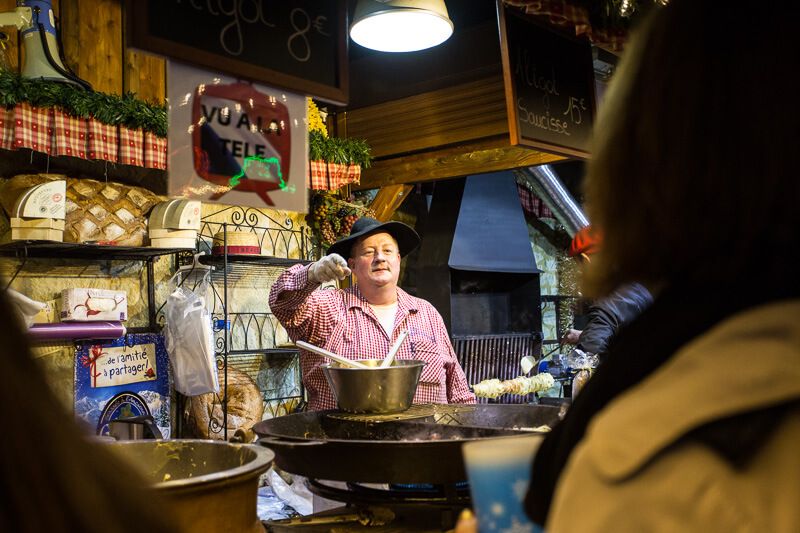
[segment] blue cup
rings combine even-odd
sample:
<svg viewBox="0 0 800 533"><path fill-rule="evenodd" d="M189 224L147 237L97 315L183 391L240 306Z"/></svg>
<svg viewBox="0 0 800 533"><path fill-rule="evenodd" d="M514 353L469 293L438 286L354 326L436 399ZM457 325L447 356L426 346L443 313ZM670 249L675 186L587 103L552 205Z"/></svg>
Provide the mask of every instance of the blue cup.
<svg viewBox="0 0 800 533"><path fill-rule="evenodd" d="M511 531L529 531L533 533L541 533L543 530L529 520L524 510L524 500L529 484L533 459L544 436L540 435L526 435L500 438L491 438L465 442L461 448L469 481L473 508L478 520L480 533Z"/></svg>

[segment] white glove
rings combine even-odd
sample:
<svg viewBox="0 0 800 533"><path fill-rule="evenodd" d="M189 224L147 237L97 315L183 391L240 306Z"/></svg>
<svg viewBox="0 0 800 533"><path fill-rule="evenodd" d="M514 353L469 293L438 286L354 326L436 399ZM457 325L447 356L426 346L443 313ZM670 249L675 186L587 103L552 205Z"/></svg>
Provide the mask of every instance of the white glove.
<svg viewBox="0 0 800 533"><path fill-rule="evenodd" d="M340 280L344 279L352 273L347 264L346 260L341 256L337 254L330 254L316 262L311 264L308 269L308 278L311 283L323 283L336 279Z"/></svg>

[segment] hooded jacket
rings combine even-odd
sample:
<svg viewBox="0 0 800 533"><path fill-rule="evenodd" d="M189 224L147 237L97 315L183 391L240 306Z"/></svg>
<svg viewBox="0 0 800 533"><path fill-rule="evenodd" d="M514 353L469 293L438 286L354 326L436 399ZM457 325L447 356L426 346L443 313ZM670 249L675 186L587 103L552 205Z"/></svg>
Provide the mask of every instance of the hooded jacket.
<svg viewBox="0 0 800 533"><path fill-rule="evenodd" d="M782 532L800 531L800 476L800 300L788 300L753 307L730 316L686 344L651 373L615 397L589 420L582 438L574 445L557 479L544 529L549 533L582 531L649 532L669 531Z"/></svg>

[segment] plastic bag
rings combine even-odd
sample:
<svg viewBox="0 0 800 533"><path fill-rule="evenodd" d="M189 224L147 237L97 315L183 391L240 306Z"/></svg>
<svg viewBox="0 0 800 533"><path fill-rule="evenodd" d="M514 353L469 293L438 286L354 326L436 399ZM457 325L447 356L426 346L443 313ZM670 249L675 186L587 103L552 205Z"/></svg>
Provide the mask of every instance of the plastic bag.
<svg viewBox="0 0 800 533"><path fill-rule="evenodd" d="M571 368L576 369L589 368L593 369L596 368L599 362L599 358L597 355L586 352L579 349L574 349L565 359L566 365Z"/></svg>
<svg viewBox="0 0 800 533"><path fill-rule="evenodd" d="M287 508L286 504L278 498L270 486L263 486L258 488L257 499L257 514L260 520L276 520L289 518L291 513L291 509Z"/></svg>
<svg viewBox="0 0 800 533"><path fill-rule="evenodd" d="M305 484L305 479L301 476L293 476L294 483L288 484L272 467L267 473L267 481L277 497L282 501L293 509L299 514L304 516L313 513L313 498L312 494Z"/></svg>
<svg viewBox="0 0 800 533"><path fill-rule="evenodd" d="M565 359L567 364L573 377L572 386L572 398L573 400L588 381L599 363L599 359L597 355L585 352L579 349L574 349Z"/></svg>
<svg viewBox="0 0 800 533"><path fill-rule="evenodd" d="M48 304L33 300L22 294L11 289L6 289L6 295L9 300L11 305L20 318L24 323L26 327L30 328L34 322L34 316Z"/></svg>
<svg viewBox="0 0 800 533"><path fill-rule="evenodd" d="M169 354L173 369L174 388L188 397L213 392L219 392L218 372L215 356L211 313L207 309L206 303L209 290L209 278L207 274L191 290L188 283L181 283L183 272L179 270L172 278L169 283L170 292L166 304L165 346Z"/></svg>

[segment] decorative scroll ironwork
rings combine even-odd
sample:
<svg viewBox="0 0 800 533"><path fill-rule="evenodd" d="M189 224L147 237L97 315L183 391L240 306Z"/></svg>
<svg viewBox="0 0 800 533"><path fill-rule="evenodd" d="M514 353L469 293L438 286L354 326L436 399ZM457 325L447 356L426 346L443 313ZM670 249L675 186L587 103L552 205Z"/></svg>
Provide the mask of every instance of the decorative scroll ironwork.
<svg viewBox="0 0 800 533"><path fill-rule="evenodd" d="M293 221L289 218L279 223L266 213L254 208L230 206L202 219L197 244L197 252L207 252L201 259L203 263L213 265L209 306L212 315L216 356L219 371L223 372L226 365L245 372L253 379L262 395L265 417L279 416L304 408L304 393L301 381L299 359L296 348L280 348L278 339L279 325L273 314L266 312L231 312L231 292L237 285L247 285L248 281L258 284L260 289L266 289L282 269L295 263L312 260L319 251L314 248L306 229L296 229ZM226 247L233 232L248 232L256 235L262 255L247 256L211 253L215 244ZM223 387L215 396L214 405L221 405L222 420L211 415L207 434L227 440L227 405ZM184 264L190 264L195 258L191 255L179 259Z"/></svg>
<svg viewBox="0 0 800 533"><path fill-rule="evenodd" d="M198 235L198 251L211 254L214 236L221 233L224 235L230 231L251 233L256 235L258 244L263 254L274 257L293 258L301 261L310 260L316 253L307 231L304 227L296 228L293 220L288 217L281 222L277 221L263 211L255 208L236 206L231 206L201 219L201 229Z"/></svg>
<svg viewBox="0 0 800 533"><path fill-rule="evenodd" d="M262 351L274 348L279 344L277 336L280 326L275 316L270 313L227 313L227 322L223 315L215 315L215 331L219 340L227 330L229 341L228 352L242 351Z"/></svg>

